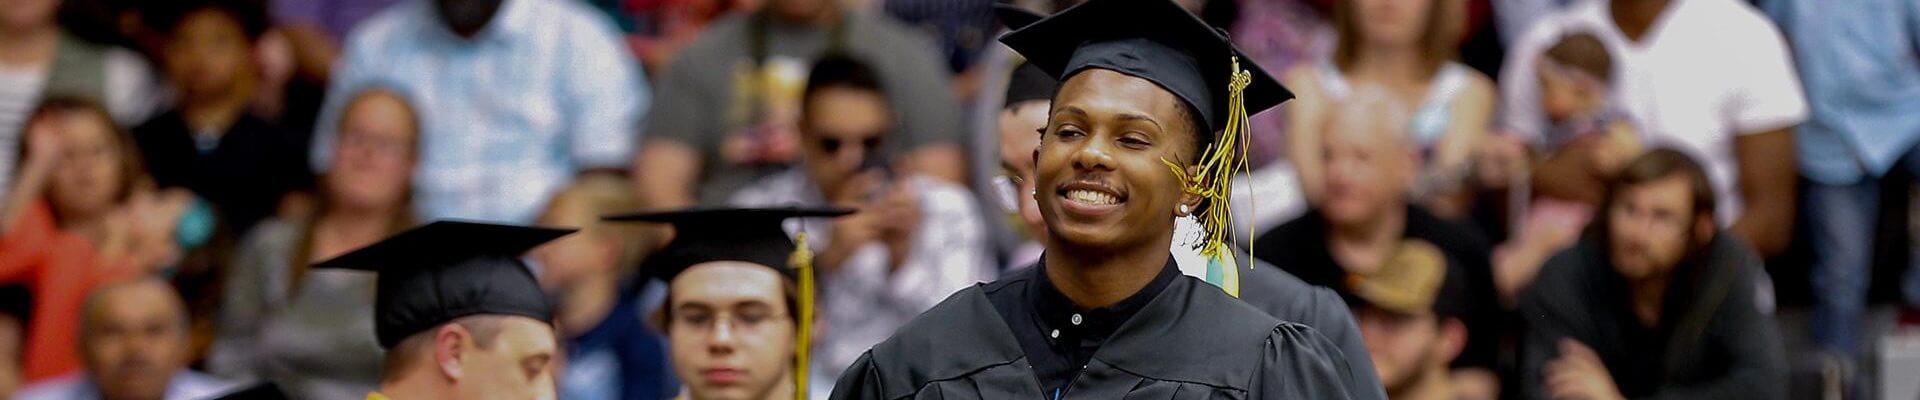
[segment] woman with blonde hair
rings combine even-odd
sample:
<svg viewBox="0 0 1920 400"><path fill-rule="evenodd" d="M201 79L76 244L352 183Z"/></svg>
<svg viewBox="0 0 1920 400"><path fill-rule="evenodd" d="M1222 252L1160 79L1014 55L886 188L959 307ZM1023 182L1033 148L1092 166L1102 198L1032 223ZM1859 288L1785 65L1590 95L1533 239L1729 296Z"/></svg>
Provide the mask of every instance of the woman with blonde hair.
<svg viewBox="0 0 1920 400"><path fill-rule="evenodd" d="M1465 7L1462 0L1336 0L1333 14L1338 40L1331 62L1297 67L1287 72L1283 80L1299 97L1287 110L1289 117L1288 157L1297 170L1308 204L1318 204L1324 193L1320 137L1312 132L1322 132L1335 104L1363 85L1383 88L1392 98L1413 110L1407 130L1419 146L1424 166L1412 197L1443 215L1460 216L1467 210L1464 186L1472 152L1486 134L1494 109L1494 85L1487 77L1453 60L1462 34Z"/></svg>
<svg viewBox="0 0 1920 400"><path fill-rule="evenodd" d="M263 221L247 235L228 270L220 314L220 329L207 363L210 371L234 380L272 380L294 398L359 398L378 386L384 352L375 340L372 309L375 298L375 276L339 270L309 269L309 265L379 241L416 224L411 209L411 180L418 158L418 114L405 95L383 86L372 86L356 91L342 111L329 168L321 173L311 215L285 215Z"/></svg>

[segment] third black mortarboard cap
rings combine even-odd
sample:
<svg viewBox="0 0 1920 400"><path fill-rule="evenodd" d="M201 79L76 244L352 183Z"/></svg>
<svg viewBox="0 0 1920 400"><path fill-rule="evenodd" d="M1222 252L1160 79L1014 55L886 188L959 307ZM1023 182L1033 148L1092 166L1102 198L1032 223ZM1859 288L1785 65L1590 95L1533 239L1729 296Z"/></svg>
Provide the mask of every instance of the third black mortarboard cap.
<svg viewBox="0 0 1920 400"><path fill-rule="evenodd" d="M835 217L850 214L853 210L809 208L694 208L680 210L616 215L604 217L607 221L630 221L668 223L675 228L674 237L666 246L650 255L640 268L643 274L669 281L687 268L704 263L718 261L740 261L769 267L792 279L795 272L788 263L797 247L782 225L786 219L808 217Z"/></svg>
<svg viewBox="0 0 1920 400"><path fill-rule="evenodd" d="M312 267L373 271L378 273L375 307L375 331L380 344L389 349L405 338L463 317L475 315L518 315L549 323L552 319L552 305L527 266L519 257L534 247L573 232L573 230L452 221L438 221L402 232L379 242L317 264Z"/></svg>

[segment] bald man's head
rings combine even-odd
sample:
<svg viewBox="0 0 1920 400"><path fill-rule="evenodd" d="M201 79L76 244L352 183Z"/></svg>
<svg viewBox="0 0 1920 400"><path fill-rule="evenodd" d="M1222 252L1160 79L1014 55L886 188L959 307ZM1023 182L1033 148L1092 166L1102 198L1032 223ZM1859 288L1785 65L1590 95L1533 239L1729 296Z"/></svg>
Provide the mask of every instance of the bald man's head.
<svg viewBox="0 0 1920 400"><path fill-rule="evenodd" d="M1407 105L1396 99L1384 89L1374 85L1365 84L1356 86L1350 94L1334 104L1321 135L1328 142L1339 141L1383 151L1417 152L1417 146L1409 134L1410 115Z"/></svg>
<svg viewBox="0 0 1920 400"><path fill-rule="evenodd" d="M154 277L99 286L89 294L84 309L85 316L80 334L82 356L86 367L103 398L120 399L161 399L173 375L185 367L189 343L187 335L188 324L185 305L173 287Z"/></svg>
<svg viewBox="0 0 1920 400"><path fill-rule="evenodd" d="M1372 86L1360 86L1334 108L1322 134L1326 197L1321 210L1334 225L1369 222L1387 212L1404 206L1407 193L1413 183L1420 161L1419 148L1408 134L1409 119L1405 106L1382 90Z"/></svg>

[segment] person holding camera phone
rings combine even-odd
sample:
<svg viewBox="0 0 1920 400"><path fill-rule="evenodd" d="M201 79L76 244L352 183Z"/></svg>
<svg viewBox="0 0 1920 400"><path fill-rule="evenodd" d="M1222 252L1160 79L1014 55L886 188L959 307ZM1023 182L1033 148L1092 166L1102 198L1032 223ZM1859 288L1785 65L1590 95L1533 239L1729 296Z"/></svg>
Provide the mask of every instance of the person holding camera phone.
<svg viewBox="0 0 1920 400"><path fill-rule="evenodd" d="M895 127L896 114L889 108L888 95L868 65L848 56L828 55L812 66L802 97L800 131L802 162L798 167L772 175L742 189L730 201L739 207L841 207L859 210L854 214L834 219L807 218L790 221L785 227L790 234L804 231L817 255L815 262L820 274L821 331L816 342L810 386L823 395L836 377L868 348L890 336L894 330L959 289L992 278L994 260L974 197L961 186L892 168L884 149Z"/></svg>

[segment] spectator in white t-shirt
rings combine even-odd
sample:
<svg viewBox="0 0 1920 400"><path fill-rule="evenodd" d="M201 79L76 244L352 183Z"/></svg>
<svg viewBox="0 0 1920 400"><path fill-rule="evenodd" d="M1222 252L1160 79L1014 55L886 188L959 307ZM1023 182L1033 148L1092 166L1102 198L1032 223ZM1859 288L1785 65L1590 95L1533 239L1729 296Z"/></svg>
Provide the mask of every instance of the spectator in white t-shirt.
<svg viewBox="0 0 1920 400"><path fill-rule="evenodd" d="M1719 201L1717 219L1764 254L1776 254L1785 248L1793 226L1796 178L1792 129L1808 117L1808 108L1779 30L1755 8L1737 0L1615 0L1586 2L1541 21L1511 49L1503 76L1504 127L1523 137L1538 138L1546 125L1531 62L1567 30L1593 31L1616 57L1614 97L1626 114L1641 125L1645 142L1649 148L1675 148L1704 161Z"/></svg>

